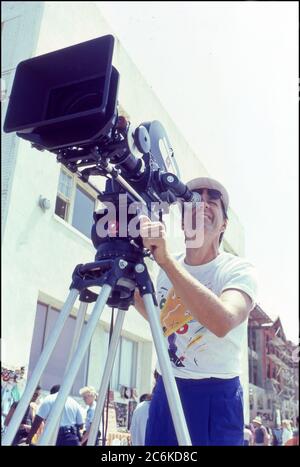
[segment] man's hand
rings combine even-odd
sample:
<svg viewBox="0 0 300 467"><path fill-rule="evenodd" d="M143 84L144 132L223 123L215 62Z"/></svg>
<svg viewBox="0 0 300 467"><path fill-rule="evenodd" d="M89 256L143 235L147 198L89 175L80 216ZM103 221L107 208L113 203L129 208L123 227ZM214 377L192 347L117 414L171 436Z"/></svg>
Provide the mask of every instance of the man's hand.
<svg viewBox="0 0 300 467"><path fill-rule="evenodd" d="M170 255L167 249L166 240L166 233L164 225L160 222L152 222L148 217L144 215L140 217L140 234L143 239L143 243L145 248L149 249L153 256L156 262L161 266L167 263L170 259Z"/></svg>

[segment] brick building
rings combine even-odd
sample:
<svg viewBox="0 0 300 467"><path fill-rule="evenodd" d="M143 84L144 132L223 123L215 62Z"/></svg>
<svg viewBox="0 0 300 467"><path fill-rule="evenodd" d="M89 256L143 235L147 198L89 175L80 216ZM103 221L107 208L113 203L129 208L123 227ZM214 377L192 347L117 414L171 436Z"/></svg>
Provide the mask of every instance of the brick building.
<svg viewBox="0 0 300 467"><path fill-rule="evenodd" d="M295 424L299 411L299 374L298 349L296 345L286 339L280 318L277 318L274 322L258 305L251 314L249 322L248 333L249 357L249 392L250 418L253 419L256 415L260 415L271 427L281 422L282 419L291 419Z"/></svg>

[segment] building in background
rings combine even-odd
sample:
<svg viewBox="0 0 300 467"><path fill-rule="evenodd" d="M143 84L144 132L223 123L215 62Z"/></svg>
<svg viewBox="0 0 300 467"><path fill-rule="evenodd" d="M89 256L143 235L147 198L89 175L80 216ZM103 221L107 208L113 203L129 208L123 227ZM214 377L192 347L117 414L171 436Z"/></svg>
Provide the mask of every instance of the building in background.
<svg viewBox="0 0 300 467"><path fill-rule="evenodd" d="M286 339L282 325L279 318L273 322L258 305L251 313L248 328L249 358L249 382L250 414L251 420L258 414L270 426L275 427L280 424L283 419L291 419L296 427L296 419L299 414L299 364L298 359L299 348Z"/></svg>
<svg viewBox="0 0 300 467"><path fill-rule="evenodd" d="M90 238L92 215L98 204L97 195L92 189L81 182L68 170L57 163L53 154L32 149L28 143L12 134L2 134L3 147L2 158L2 237L3 259L2 316L2 363L7 368L25 367L29 375L34 367L57 318L68 292L75 264L93 262L95 251ZM93 2L2 2L2 79L6 89L6 99L1 103L4 117L17 63L23 60L113 32ZM152 390L152 374L156 358L148 323L133 309L129 309L126 316L111 382L110 402L115 405L115 415L110 414L110 431L127 428L136 397ZM151 120L159 120L165 128L172 144L183 182L198 176L209 175L176 126L119 41L116 39L113 62L120 73L119 103L121 111L135 124ZM106 360L111 316L111 309L105 308L73 387L73 395L78 395L79 388L87 384L98 388ZM77 306L70 316L41 382L42 389L47 391L53 384L61 383L76 320ZM244 231L236 215L230 210L228 227L223 242L223 249L237 255L244 255ZM245 346L244 369L242 377L245 399L245 418L248 419L248 365L247 350ZM182 240L170 232L171 245L176 252L183 246ZM101 189L104 185L104 180L95 178L91 181Z"/></svg>

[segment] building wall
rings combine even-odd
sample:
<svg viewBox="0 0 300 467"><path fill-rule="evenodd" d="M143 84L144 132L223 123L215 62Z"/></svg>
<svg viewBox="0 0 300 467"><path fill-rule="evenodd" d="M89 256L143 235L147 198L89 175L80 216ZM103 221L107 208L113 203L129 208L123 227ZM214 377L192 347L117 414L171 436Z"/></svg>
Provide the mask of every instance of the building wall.
<svg viewBox="0 0 300 467"><path fill-rule="evenodd" d="M258 362L258 376L256 384L250 371L250 395L251 401L250 418L253 419L256 415L260 415L269 426L274 426L279 423L284 419L292 419L296 424L296 418L299 413L299 406L298 381L299 367L292 358L293 349L297 347L282 339L283 347L278 347L278 358L275 363L272 357L274 350L270 341L276 338L276 332L278 329L276 322L268 328L264 328L253 322L251 324L257 328L252 331L256 333L256 352L249 351L250 366L253 365L254 360ZM253 342L250 338L249 344L251 350L253 347ZM287 358L282 357L282 351L286 353ZM268 376L268 363L270 367L270 372Z"/></svg>
<svg viewBox="0 0 300 467"><path fill-rule="evenodd" d="M76 264L93 261L94 249L90 240L54 214L60 168L52 154L31 149L29 143L9 135L12 142L10 152L5 148L5 159L13 162L7 179L11 188L6 190L6 220L3 241L3 269L5 273L3 280L3 362L9 365L20 366L28 365L37 301L42 300L59 307L63 304L71 281L71 275ZM10 64L11 52L7 48L4 60L4 70L12 67L11 80L13 76L13 69L20 60L45 53L112 32L110 27L92 2L4 2L4 20L13 9L18 14L19 32L12 30L10 39L14 60ZM121 75L119 101L134 122L139 123L146 120L158 119L162 122L172 143L181 172L181 177L185 182L196 175L207 175L206 171L197 156L191 149L120 43L115 41L114 63ZM156 359L149 327L145 321L133 308L126 313L123 334L139 343L138 372L138 390L140 394L151 390L152 380L150 369ZM88 383L98 386L103 368L103 333L110 320L110 310L105 308L91 345ZM243 254L243 230L233 211L226 238L226 248L236 254ZM175 252L182 247L182 239L173 232L168 232ZM40 194L50 200L51 208L45 212L37 205ZM99 187L104 182L99 179ZM247 386L244 392L247 398ZM245 376L248 371L245 365Z"/></svg>
<svg viewBox="0 0 300 467"><path fill-rule="evenodd" d="M1 61L1 79L4 81L7 94L9 96L13 81L14 71L17 64L25 57L30 57L36 48L41 20L43 12L43 2L1 2L1 33L2 43L6 45L2 48ZM2 154L1 177L1 233L1 241L3 241L5 228L8 212L10 205L10 196L12 188L15 167L19 141L13 134L6 134L2 131ZM5 115L8 102L8 98L1 103L2 115ZM30 34L27 33L30 29Z"/></svg>
<svg viewBox="0 0 300 467"><path fill-rule="evenodd" d="M54 210L60 170L54 156L31 149L30 144L10 135L13 141L19 144L15 151L15 163L9 205L3 248L3 266L6 273L3 284L3 360L9 366L28 365L37 300L41 300L58 307L62 305L67 295L72 273L76 264L93 260L95 251L90 240L54 214ZM9 32L12 36L11 42L18 51L14 65L24 59L110 32L98 11L92 4L85 4L84 8L74 4L59 5L58 3L42 5L43 2L31 2L39 5L25 5L25 2L15 2L19 4L13 12L19 14L21 35L14 35L14 29ZM140 353L143 358L140 364L139 392L149 390L152 377L141 370L150 366L152 350L150 329L145 320L132 309L126 315L123 335L130 334L131 338L140 343ZM110 309L106 309L101 318L101 324L96 331L91 346L89 373L88 380L98 385L104 363L99 356L103 352L101 340L104 325L110 322ZM39 34L33 47L28 18L40 23ZM39 208L38 201L40 194L51 201L51 209L45 212ZM37 14L43 11L42 21ZM148 352L144 352L144 345ZM151 350L149 355L149 343Z"/></svg>

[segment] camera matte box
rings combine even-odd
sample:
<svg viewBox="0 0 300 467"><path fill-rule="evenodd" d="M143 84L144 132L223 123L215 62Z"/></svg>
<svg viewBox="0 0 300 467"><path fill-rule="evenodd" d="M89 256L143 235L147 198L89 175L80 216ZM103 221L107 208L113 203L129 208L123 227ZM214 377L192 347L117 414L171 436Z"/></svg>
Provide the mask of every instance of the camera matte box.
<svg viewBox="0 0 300 467"><path fill-rule="evenodd" d="M114 39L113 35L107 35L20 62L17 67L12 89L4 126L4 132L18 132L18 136L49 149L68 146L95 138L102 127L106 122L106 116L109 99L110 90L117 87L118 73L112 66Z"/></svg>

